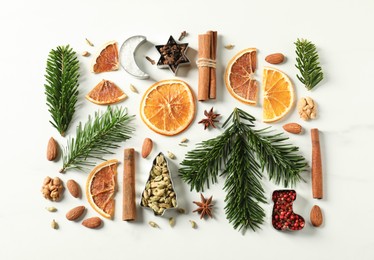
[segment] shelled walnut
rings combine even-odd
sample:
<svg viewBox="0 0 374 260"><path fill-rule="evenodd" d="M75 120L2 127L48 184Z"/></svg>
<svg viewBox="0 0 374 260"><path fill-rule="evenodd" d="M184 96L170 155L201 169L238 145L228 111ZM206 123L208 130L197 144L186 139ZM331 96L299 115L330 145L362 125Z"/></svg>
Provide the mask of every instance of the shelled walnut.
<svg viewBox="0 0 374 260"><path fill-rule="evenodd" d="M315 119L317 115L317 108L316 104L313 100L313 99L309 97L304 97L306 98L301 98L298 103L298 111L300 118L301 118L306 121L310 119Z"/></svg>
<svg viewBox="0 0 374 260"><path fill-rule="evenodd" d="M47 176L44 180L42 188L42 193L45 198L54 201L58 201L61 199L64 188L63 187L63 183L61 179L57 177L56 177L52 179L51 177Z"/></svg>

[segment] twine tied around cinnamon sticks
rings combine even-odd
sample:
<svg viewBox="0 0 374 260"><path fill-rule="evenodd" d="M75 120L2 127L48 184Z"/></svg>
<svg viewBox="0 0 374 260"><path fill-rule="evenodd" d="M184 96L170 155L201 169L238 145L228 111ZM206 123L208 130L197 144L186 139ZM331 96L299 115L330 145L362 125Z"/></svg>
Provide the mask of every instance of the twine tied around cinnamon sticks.
<svg viewBox="0 0 374 260"><path fill-rule="evenodd" d="M209 59L205 58L199 58L196 63L198 67L205 67L216 68L216 60Z"/></svg>
<svg viewBox="0 0 374 260"><path fill-rule="evenodd" d="M217 38L217 31L209 31L205 34L198 35L198 57L197 64L199 73L198 90L198 101L204 101L210 99L216 99L216 60Z"/></svg>

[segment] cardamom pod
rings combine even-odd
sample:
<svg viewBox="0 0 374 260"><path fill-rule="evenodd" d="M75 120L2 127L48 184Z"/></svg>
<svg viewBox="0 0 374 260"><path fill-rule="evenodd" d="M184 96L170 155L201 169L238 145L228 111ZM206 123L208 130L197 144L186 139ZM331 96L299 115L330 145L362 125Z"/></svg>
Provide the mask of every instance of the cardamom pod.
<svg viewBox="0 0 374 260"><path fill-rule="evenodd" d="M58 229L58 224L53 218L53 221L51 223L51 227L54 229Z"/></svg>
<svg viewBox="0 0 374 260"><path fill-rule="evenodd" d="M57 210L57 208L53 207L46 207L46 211L47 210L50 212L56 212Z"/></svg>
<svg viewBox="0 0 374 260"><path fill-rule="evenodd" d="M148 222L151 227L155 228L159 228L158 224L152 221L150 221Z"/></svg>
<svg viewBox="0 0 374 260"><path fill-rule="evenodd" d="M172 227L176 226L175 225L175 218L174 217L170 217L169 220L169 225Z"/></svg>
<svg viewBox="0 0 374 260"><path fill-rule="evenodd" d="M197 225L195 221L191 220L190 219L191 227L194 229L198 228L197 227Z"/></svg>

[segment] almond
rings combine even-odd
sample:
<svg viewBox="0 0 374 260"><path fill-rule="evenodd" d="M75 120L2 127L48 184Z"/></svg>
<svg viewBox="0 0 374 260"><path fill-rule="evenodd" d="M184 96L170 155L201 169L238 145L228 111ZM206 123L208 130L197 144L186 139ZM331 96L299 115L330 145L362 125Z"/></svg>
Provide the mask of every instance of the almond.
<svg viewBox="0 0 374 260"><path fill-rule="evenodd" d="M56 159L58 154L58 145L54 138L52 136L49 140L47 148L47 160L52 161Z"/></svg>
<svg viewBox="0 0 374 260"><path fill-rule="evenodd" d="M314 205L311 210L310 215L310 220L313 226L318 227L323 223L323 219L322 212L319 206L315 205Z"/></svg>
<svg viewBox="0 0 374 260"><path fill-rule="evenodd" d="M273 64L279 64L283 62L284 60L284 55L281 53L276 53L268 55L265 59L268 63Z"/></svg>
<svg viewBox="0 0 374 260"><path fill-rule="evenodd" d="M101 225L102 221L99 217L90 217L92 218L85 219L82 223L82 225L88 228L93 228L91 229L97 228Z"/></svg>
<svg viewBox="0 0 374 260"><path fill-rule="evenodd" d="M148 156L151 152L153 148L153 141L149 138L145 138L143 142L142 151L142 156L143 158L147 158Z"/></svg>
<svg viewBox="0 0 374 260"><path fill-rule="evenodd" d="M81 217L85 210L85 207L83 206L77 206L66 213L66 218L71 221L76 220L80 217Z"/></svg>
<svg viewBox="0 0 374 260"><path fill-rule="evenodd" d="M80 189L79 185L73 180L71 179L67 181L67 188L72 196L76 198L80 197L81 191L80 193Z"/></svg>
<svg viewBox="0 0 374 260"><path fill-rule="evenodd" d="M283 127L284 130L290 133L296 134L300 134L302 131L302 126L296 123L287 123L289 124L285 124Z"/></svg>

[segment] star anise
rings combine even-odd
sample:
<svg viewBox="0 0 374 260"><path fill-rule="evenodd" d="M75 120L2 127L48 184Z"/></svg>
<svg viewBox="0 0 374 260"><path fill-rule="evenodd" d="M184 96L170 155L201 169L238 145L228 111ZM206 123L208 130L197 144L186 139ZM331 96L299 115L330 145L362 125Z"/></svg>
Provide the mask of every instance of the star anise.
<svg viewBox="0 0 374 260"><path fill-rule="evenodd" d="M212 212L213 208L212 199L212 195L211 197L207 199L201 194L201 202L198 202L194 201L192 202L198 206L198 208L192 212L198 212L200 215L201 220L203 218L207 215L211 218L213 217Z"/></svg>
<svg viewBox="0 0 374 260"><path fill-rule="evenodd" d="M214 128L216 128L215 123L220 121L215 119L221 115L219 114L215 114L213 111L213 106L208 113L206 109L204 112L204 115L207 117L198 122L200 125L200 123L204 124L204 130L211 126Z"/></svg>

